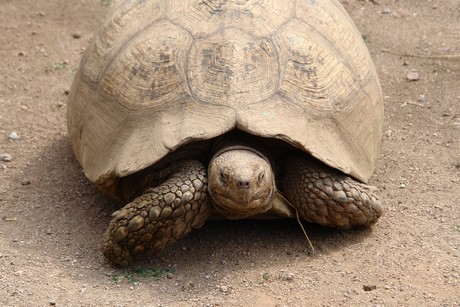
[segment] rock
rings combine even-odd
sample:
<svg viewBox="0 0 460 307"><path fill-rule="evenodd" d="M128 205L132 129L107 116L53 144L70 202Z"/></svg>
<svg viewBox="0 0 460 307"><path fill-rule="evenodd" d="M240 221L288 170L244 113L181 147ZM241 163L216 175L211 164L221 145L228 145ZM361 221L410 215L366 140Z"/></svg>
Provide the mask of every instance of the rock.
<svg viewBox="0 0 460 307"><path fill-rule="evenodd" d="M392 12L390 8L388 7L384 7L382 10L382 14L391 14Z"/></svg>
<svg viewBox="0 0 460 307"><path fill-rule="evenodd" d="M219 290L224 293L228 293L229 290L227 286L223 285L219 287Z"/></svg>
<svg viewBox="0 0 460 307"><path fill-rule="evenodd" d="M419 95L418 101L421 103L424 103L425 101L425 95L421 95L423 94Z"/></svg>
<svg viewBox="0 0 460 307"><path fill-rule="evenodd" d="M286 281L291 281L293 280L295 275L292 273L286 273L284 277Z"/></svg>
<svg viewBox="0 0 460 307"><path fill-rule="evenodd" d="M0 161L7 162L8 162L12 161L12 157L11 155L7 153L2 153L4 154L0 154Z"/></svg>
<svg viewBox="0 0 460 307"><path fill-rule="evenodd" d="M8 137L9 139L14 140L14 141L19 139L20 138L18 134L16 133L18 132L13 131L13 133L12 131Z"/></svg>
<svg viewBox="0 0 460 307"><path fill-rule="evenodd" d="M31 184L31 181L27 179L26 179L22 181L21 180L21 185L26 186Z"/></svg>
<svg viewBox="0 0 460 307"><path fill-rule="evenodd" d="M377 288L376 285L363 285L364 292L365 291L371 291L376 289Z"/></svg>
<svg viewBox="0 0 460 307"><path fill-rule="evenodd" d="M418 81L419 79L419 75L417 71L413 70L413 71L408 72L406 76L406 79L410 81Z"/></svg>
<svg viewBox="0 0 460 307"><path fill-rule="evenodd" d="M72 32L72 37L76 39L82 38L80 37L82 36L81 33L77 32L73 33Z"/></svg>

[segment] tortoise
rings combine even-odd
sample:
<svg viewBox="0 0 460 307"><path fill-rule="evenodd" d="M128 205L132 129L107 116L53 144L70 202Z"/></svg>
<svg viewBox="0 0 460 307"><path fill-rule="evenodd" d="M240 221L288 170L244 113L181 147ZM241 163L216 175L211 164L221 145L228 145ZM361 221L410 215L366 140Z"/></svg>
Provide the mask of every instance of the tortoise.
<svg viewBox="0 0 460 307"><path fill-rule="evenodd" d="M370 227L382 216L383 208L375 187L366 184L373 173L380 148L383 117L383 102L381 89L374 64L360 34L338 0L283 1L275 0L125 0L115 4L85 52L71 88L68 105L68 132L72 148L88 179L104 192L126 205L115 212L102 241L104 255L114 264L128 265L140 254L154 255L212 218L243 219L255 218L294 217L294 210L306 221L335 228Z"/></svg>

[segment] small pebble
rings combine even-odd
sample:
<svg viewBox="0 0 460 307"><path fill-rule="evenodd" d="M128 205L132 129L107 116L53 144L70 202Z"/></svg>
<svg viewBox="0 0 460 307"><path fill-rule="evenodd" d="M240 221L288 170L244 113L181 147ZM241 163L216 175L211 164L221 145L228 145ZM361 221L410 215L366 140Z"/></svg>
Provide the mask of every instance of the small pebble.
<svg viewBox="0 0 460 307"><path fill-rule="evenodd" d="M406 78L407 80L412 81L418 81L419 79L419 75L417 71L411 71L407 73Z"/></svg>
<svg viewBox="0 0 460 307"><path fill-rule="evenodd" d="M16 134L18 133L14 131L10 133L9 138L9 139L14 140L18 140L20 138L18 134Z"/></svg>
<svg viewBox="0 0 460 307"><path fill-rule="evenodd" d="M55 306L56 305L56 301L54 300L52 300L48 303L52 306Z"/></svg>
<svg viewBox="0 0 460 307"><path fill-rule="evenodd" d="M18 56L24 56L25 54L25 52L21 51L19 53L18 51Z"/></svg>
<svg viewBox="0 0 460 307"><path fill-rule="evenodd" d="M69 95L70 91L69 89L66 89L64 92L65 95Z"/></svg>
<svg viewBox="0 0 460 307"><path fill-rule="evenodd" d="M31 183L31 181L27 179L25 180L24 180L20 183L24 186L32 184Z"/></svg>
<svg viewBox="0 0 460 307"><path fill-rule="evenodd" d="M224 286L220 286L219 289L221 292L226 293L228 292L228 287L223 285Z"/></svg>
<svg viewBox="0 0 460 307"><path fill-rule="evenodd" d="M72 34L72 37L76 39L82 38L81 37L82 35L80 34L82 33L76 32Z"/></svg>
<svg viewBox="0 0 460 307"><path fill-rule="evenodd" d="M10 154L6 153L2 154L0 154L0 161L7 162L13 161L12 160L12 156Z"/></svg>
<svg viewBox="0 0 460 307"><path fill-rule="evenodd" d="M425 95L419 95L418 101L421 103L424 103L425 101Z"/></svg>
<svg viewBox="0 0 460 307"><path fill-rule="evenodd" d="M401 183L399 187L400 188L404 188L407 186L403 183Z"/></svg>
<svg viewBox="0 0 460 307"><path fill-rule="evenodd" d="M285 279L288 281L290 281L294 280L294 274L292 273L288 273L285 275Z"/></svg>
<svg viewBox="0 0 460 307"><path fill-rule="evenodd" d="M391 14L392 12L390 8L388 7L384 7L382 10L382 14Z"/></svg>
<svg viewBox="0 0 460 307"><path fill-rule="evenodd" d="M174 278L174 274L170 272L166 274L166 277L169 279L173 279Z"/></svg>
<svg viewBox="0 0 460 307"><path fill-rule="evenodd" d="M376 285L363 285L364 292L365 291L371 291L376 289L377 288Z"/></svg>

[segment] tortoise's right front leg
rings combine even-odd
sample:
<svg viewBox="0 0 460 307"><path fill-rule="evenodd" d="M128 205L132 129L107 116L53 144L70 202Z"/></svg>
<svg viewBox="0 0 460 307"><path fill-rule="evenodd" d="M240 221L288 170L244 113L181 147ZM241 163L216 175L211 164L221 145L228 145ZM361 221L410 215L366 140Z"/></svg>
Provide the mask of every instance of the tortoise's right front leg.
<svg viewBox="0 0 460 307"><path fill-rule="evenodd" d="M183 237L193 229L201 227L209 215L211 207L207 189L206 169L199 161L183 161L173 167L178 170L171 175L167 181L156 187L146 189L143 194L119 210L113 213L113 218L103 237L103 253L111 262L124 266L129 264L133 258L143 253L154 254L162 250L168 245Z"/></svg>

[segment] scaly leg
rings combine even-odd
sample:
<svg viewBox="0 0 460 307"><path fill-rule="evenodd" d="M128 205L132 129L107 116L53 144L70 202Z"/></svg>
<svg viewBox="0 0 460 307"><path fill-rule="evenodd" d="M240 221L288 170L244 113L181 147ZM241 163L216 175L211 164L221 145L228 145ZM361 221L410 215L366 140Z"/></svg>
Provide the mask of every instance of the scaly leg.
<svg viewBox="0 0 460 307"><path fill-rule="evenodd" d="M124 266L129 264L135 257L143 253L154 254L162 250L170 244L183 237L193 229L201 227L209 215L211 207L207 189L206 169L199 161L182 161L174 165L174 171L167 181L156 187L146 189L143 194L119 210L113 213L113 218L103 237L103 254L113 263Z"/></svg>
<svg viewBox="0 0 460 307"><path fill-rule="evenodd" d="M287 198L297 209L301 217L308 221L320 224L320 225L345 229L358 226L370 226L376 222L383 212L383 208L379 199L374 193L375 188L361 183L329 167L307 158L296 156L290 156L287 161L284 171L284 176L282 182L282 190Z"/></svg>

